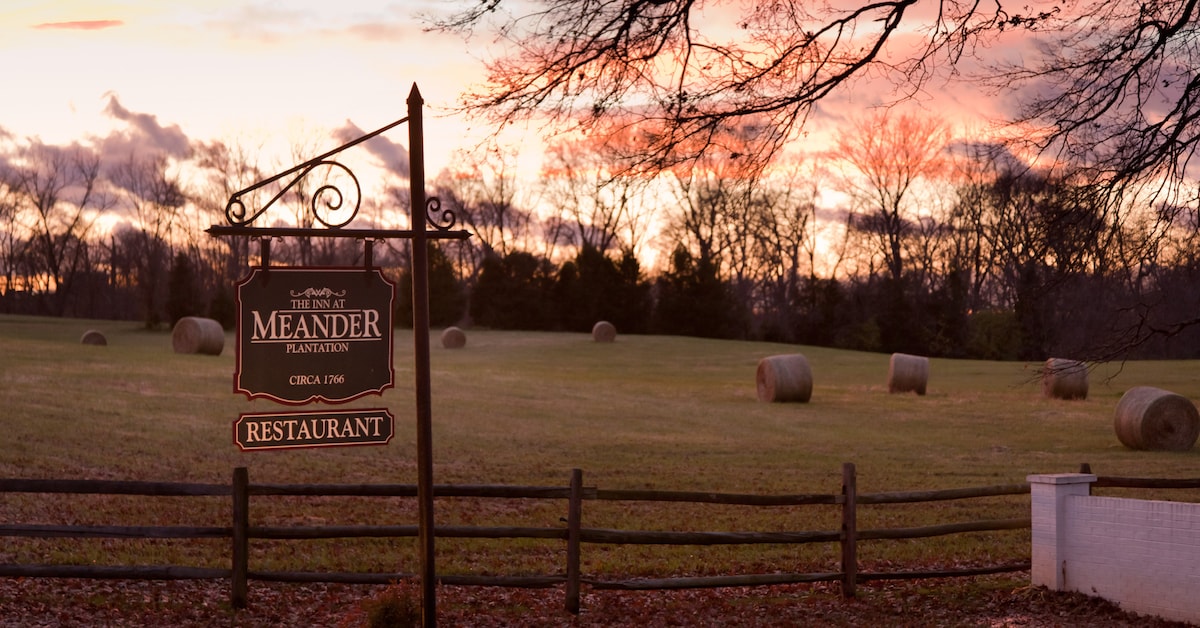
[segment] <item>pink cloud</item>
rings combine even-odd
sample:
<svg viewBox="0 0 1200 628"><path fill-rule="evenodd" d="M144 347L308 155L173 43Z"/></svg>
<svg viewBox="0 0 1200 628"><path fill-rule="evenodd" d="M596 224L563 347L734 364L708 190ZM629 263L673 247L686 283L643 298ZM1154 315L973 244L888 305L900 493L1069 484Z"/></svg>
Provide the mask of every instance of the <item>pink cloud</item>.
<svg viewBox="0 0 1200 628"><path fill-rule="evenodd" d="M129 127L122 131L115 131L100 141L105 155L112 155L116 160L127 159L129 155L151 152L164 153L181 158L191 153L191 142L178 125L161 125L155 115L133 112L121 105L116 95L108 94L109 102L103 113L112 118L126 123Z"/></svg>
<svg viewBox="0 0 1200 628"><path fill-rule="evenodd" d="M33 27L42 30L58 29L67 30L99 30L123 26L124 22L120 20L84 20L80 21L53 22L38 24Z"/></svg>
<svg viewBox="0 0 1200 628"><path fill-rule="evenodd" d="M376 157L388 171L401 176L409 176L409 155L406 148L380 135L366 141L363 145L367 152ZM343 126L333 132L333 136L339 141L350 142L367 134L348 119Z"/></svg>

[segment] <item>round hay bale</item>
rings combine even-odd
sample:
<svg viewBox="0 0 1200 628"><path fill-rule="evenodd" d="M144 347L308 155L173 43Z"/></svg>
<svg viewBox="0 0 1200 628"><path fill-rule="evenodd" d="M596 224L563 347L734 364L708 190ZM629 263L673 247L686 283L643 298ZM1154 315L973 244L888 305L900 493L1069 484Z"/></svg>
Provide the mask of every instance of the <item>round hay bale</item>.
<svg viewBox="0 0 1200 628"><path fill-rule="evenodd" d="M1116 406L1115 419L1115 430L1118 438L1125 446L1135 450L1186 451L1191 449L1200 435L1200 413L1192 402L1183 396L1159 388L1147 386L1138 386L1130 389L1124 394Z"/></svg>
<svg viewBox="0 0 1200 628"><path fill-rule="evenodd" d="M175 324L172 334L172 343L175 353L217 355L222 353L225 340L225 333L220 323L214 319L198 317L183 317Z"/></svg>
<svg viewBox="0 0 1200 628"><path fill-rule="evenodd" d="M88 330L82 335L80 343L84 345L107 346L107 341L103 333L97 330Z"/></svg>
<svg viewBox="0 0 1200 628"><path fill-rule="evenodd" d="M757 395L759 401L770 402L798 402L805 403L810 400L812 389L812 373L806 357L801 354L786 354L763 358L758 364L756 373Z"/></svg>
<svg viewBox="0 0 1200 628"><path fill-rule="evenodd" d="M592 335L595 342L614 342L617 332L614 325L606 321L599 321L593 326Z"/></svg>
<svg viewBox="0 0 1200 628"><path fill-rule="evenodd" d="M929 361L927 357L899 353L895 353L890 357L887 383L889 393L916 392L917 395L925 395L929 376Z"/></svg>
<svg viewBox="0 0 1200 628"><path fill-rule="evenodd" d="M1042 383L1044 397L1069 400L1074 399L1086 399L1089 387L1087 365L1083 362L1075 360L1059 358L1050 358L1045 363L1042 373Z"/></svg>
<svg viewBox="0 0 1200 628"><path fill-rule="evenodd" d="M444 348L451 349L458 349L464 347L466 343L466 336L463 330L455 326L451 326L444 329L441 335L441 341Z"/></svg>

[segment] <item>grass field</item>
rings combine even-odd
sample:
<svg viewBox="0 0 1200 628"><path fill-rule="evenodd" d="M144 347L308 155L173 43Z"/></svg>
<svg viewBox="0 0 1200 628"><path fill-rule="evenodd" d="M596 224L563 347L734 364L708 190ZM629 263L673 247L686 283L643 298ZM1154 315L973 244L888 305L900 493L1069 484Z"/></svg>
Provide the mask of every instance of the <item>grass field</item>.
<svg viewBox="0 0 1200 628"><path fill-rule="evenodd" d="M887 394L887 355L788 345L625 334L611 344L593 343L590 335L470 330L465 349L443 350L434 335L432 365L435 483L567 485L571 468L581 468L588 486L760 493L832 493L840 490L841 462L856 463L860 492L948 488L1022 482L1029 473L1075 472L1083 461L1105 476L1200 477L1200 454L1128 451L1114 436L1114 407L1129 386L1152 385L1200 400L1200 362L1133 362L1096 366L1085 402L1043 399L1036 364L933 359L927 396ZM388 407L396 417L396 436L389 445L241 453L232 442L231 425L240 413L276 411L286 407L233 394L234 338L229 333L222 356L175 355L169 333L143 331L135 323L0 316L0 403L5 446L0 447L0 477L228 482L234 466L248 467L252 483L416 483L412 331L396 330L395 388L347 404L351 407ZM751 550L733 547L687 550L643 547L585 550L584 573L723 573L731 564L775 571L829 567L837 548L766 548ZM780 509L751 513L729 507L586 504L584 526L695 530L836 529L833 509ZM154 497L131 509L128 498L58 498L0 495L0 513L6 521L165 524L227 521L227 502ZM227 564L225 543L23 541L0 550L3 560L33 562L111 561L113 555L133 563ZM254 569L299 568L414 570L412 548L398 541L257 544ZM416 523L413 501L277 500L254 501L253 524ZM1002 532L864 547L864 561L965 562L1028 558L1028 535ZM561 570L561 544L465 541L439 544L439 568L449 572L549 573ZM859 528L1028 515L1028 499L1006 498L974 503L949 502L935 506L866 508ZM438 501L437 522L482 525L557 525L564 503ZM756 401L755 366L763 356L797 352L806 354L814 374L813 400L806 404L767 404ZM104 332L108 347L83 346L78 341L87 328ZM1147 496L1200 501L1200 494L1179 491Z"/></svg>

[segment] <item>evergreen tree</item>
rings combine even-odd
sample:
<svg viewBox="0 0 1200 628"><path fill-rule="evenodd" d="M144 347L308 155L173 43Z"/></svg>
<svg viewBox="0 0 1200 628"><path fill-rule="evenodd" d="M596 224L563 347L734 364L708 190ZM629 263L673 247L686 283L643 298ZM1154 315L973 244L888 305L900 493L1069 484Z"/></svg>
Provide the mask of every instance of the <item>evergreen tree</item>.
<svg viewBox="0 0 1200 628"><path fill-rule="evenodd" d="M547 260L522 251L514 251L503 257L492 255L484 260L470 303L471 316L477 324L498 329L540 330L553 328L555 321L553 302L554 290L554 277L553 268Z"/></svg>
<svg viewBox="0 0 1200 628"><path fill-rule="evenodd" d="M642 278L638 261L631 252L625 253L619 263L592 246L585 244L573 261L565 262L559 271L556 283L556 295L559 308L559 319L565 330L588 332L596 322L602 320L610 322L622 333L638 333L646 331L650 311L649 286Z"/></svg>
<svg viewBox="0 0 1200 628"><path fill-rule="evenodd" d="M198 292L197 281L188 256L183 252L178 252L175 256L171 267L168 282L168 294L166 306L168 316L172 327L180 319L187 316L198 316L203 314L202 300Z"/></svg>
<svg viewBox="0 0 1200 628"><path fill-rule="evenodd" d="M718 276L715 264L703 257L697 259L685 248L681 246L673 251L671 267L658 281L658 301L655 313L655 329L661 333L718 338L740 338L744 336L743 326L739 324L741 308L731 296L727 286Z"/></svg>
<svg viewBox="0 0 1200 628"><path fill-rule="evenodd" d="M612 306L615 310L606 317L621 333L644 333L649 331L652 312L651 287L642 275L639 261L633 252L628 250L623 253L617 268L620 282L617 286Z"/></svg>
<svg viewBox="0 0 1200 628"><path fill-rule="evenodd" d="M443 327L458 324L462 318L466 308L466 295L463 287L456 275L454 265L438 244L430 243L428 259L428 279L429 321L431 327ZM410 268L401 273L397 290L395 321L396 326L413 327L412 297L412 278Z"/></svg>
<svg viewBox="0 0 1200 628"><path fill-rule="evenodd" d="M208 308L208 317L218 321L224 329L233 329L236 325L236 316L237 316L235 300L230 289L225 286L221 286L210 301Z"/></svg>

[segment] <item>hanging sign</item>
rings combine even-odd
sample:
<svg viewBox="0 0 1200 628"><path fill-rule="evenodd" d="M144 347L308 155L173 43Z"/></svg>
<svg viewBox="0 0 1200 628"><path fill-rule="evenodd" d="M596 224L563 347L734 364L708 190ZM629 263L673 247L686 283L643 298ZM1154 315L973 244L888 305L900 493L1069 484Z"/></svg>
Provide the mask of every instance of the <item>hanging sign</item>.
<svg viewBox="0 0 1200 628"><path fill-rule="evenodd" d="M263 414L242 414L233 426L234 441L242 451L274 449L305 448L352 445L387 444L394 434L394 416L386 409L363 409L320 413L290 412Z"/></svg>
<svg viewBox="0 0 1200 628"><path fill-rule="evenodd" d="M377 394L394 385L392 315L395 289L378 268L335 268L275 267L254 269L237 287L237 360L234 390L251 398L265 397L285 404L303 404L312 401L343 403L367 394Z"/></svg>

